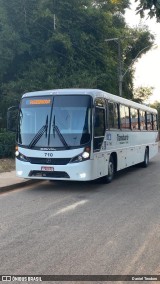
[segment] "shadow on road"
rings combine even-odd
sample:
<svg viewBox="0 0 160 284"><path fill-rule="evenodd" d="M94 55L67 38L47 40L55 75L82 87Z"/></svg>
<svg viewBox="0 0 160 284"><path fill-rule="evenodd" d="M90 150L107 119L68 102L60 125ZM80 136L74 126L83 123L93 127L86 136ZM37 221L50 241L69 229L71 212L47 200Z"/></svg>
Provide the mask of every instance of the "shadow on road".
<svg viewBox="0 0 160 284"><path fill-rule="evenodd" d="M75 193L88 193L90 192L95 193L103 190L108 191L112 190L112 191L116 189L117 183L122 183L126 181L133 173L138 175L137 176L141 175L143 176L145 172L149 170L150 172L152 169L152 165L155 165L154 161L151 161L148 168L146 169L142 168L140 165L135 165L126 169L117 172L115 177L111 184L106 184L100 179L92 181L81 181L83 182L75 181L54 181L56 180L50 181L42 181L42 183L34 184L36 185L32 186L32 191L41 192L51 193L52 192L59 192L64 193L62 192Z"/></svg>

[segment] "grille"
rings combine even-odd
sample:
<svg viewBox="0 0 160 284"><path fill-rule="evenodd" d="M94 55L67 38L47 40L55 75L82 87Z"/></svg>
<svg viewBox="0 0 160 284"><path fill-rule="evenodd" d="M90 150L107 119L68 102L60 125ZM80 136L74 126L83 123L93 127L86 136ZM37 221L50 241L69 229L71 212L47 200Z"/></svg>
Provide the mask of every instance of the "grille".
<svg viewBox="0 0 160 284"><path fill-rule="evenodd" d="M28 157L28 161L32 164L41 164L45 165L43 164L50 165L65 165L69 163L70 162L70 158L40 158Z"/></svg>
<svg viewBox="0 0 160 284"><path fill-rule="evenodd" d="M32 171L29 173L29 177L43 177L58 178L70 178L70 177L66 172L60 171L49 172L45 171L47 172L39 171Z"/></svg>

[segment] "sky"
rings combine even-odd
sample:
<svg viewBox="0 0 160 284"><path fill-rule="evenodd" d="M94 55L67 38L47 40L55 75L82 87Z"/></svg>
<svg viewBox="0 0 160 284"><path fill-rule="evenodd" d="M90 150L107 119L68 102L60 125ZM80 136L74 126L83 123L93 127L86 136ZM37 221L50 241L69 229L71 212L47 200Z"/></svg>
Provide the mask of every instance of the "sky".
<svg viewBox="0 0 160 284"><path fill-rule="evenodd" d="M155 35L155 46L153 46L152 50L148 51L146 54L142 55L140 59L136 61L135 66L135 71L134 86L135 88L143 86L144 87L154 87L153 94L154 95L149 98L149 103L153 103L155 101L159 101L160 103L160 23L157 23L155 18L150 19L147 15L144 19L141 19L139 15L136 15L136 14L135 10L137 5L134 0L131 0L131 9L127 9L125 15L126 21L129 26L134 27L138 26L139 24L143 24L147 25L151 33Z"/></svg>

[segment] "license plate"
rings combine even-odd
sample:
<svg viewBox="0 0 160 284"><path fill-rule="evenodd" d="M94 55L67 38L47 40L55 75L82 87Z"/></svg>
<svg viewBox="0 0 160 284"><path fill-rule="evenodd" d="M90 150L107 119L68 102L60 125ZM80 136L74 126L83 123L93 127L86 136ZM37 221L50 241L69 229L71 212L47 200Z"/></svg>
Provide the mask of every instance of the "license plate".
<svg viewBox="0 0 160 284"><path fill-rule="evenodd" d="M41 171L50 171L50 172L54 171L54 168L52 167L43 167L45 166L41 167Z"/></svg>

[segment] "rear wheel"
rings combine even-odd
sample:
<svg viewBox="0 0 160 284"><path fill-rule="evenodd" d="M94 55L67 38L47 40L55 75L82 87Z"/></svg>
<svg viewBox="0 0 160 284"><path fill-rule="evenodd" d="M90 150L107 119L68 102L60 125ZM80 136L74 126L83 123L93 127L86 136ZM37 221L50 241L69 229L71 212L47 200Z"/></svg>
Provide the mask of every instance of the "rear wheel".
<svg viewBox="0 0 160 284"><path fill-rule="evenodd" d="M148 167L149 163L149 149L147 148L146 147L144 157L144 162L143 160L142 165L144 168Z"/></svg>

